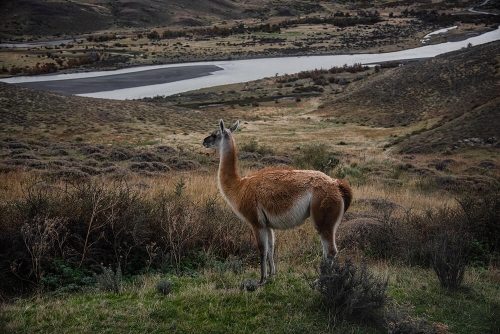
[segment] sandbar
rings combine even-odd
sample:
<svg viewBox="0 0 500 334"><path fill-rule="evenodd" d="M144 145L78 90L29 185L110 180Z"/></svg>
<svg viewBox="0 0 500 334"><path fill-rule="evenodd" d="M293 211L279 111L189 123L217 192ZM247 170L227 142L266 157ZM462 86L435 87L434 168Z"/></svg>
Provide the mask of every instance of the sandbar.
<svg viewBox="0 0 500 334"><path fill-rule="evenodd" d="M30 88L66 94L86 94L99 92L154 85L207 76L214 72L224 69L214 65L194 65L192 66L185 66L173 67L118 74L111 74L106 76L61 80L14 83L17 85Z"/></svg>

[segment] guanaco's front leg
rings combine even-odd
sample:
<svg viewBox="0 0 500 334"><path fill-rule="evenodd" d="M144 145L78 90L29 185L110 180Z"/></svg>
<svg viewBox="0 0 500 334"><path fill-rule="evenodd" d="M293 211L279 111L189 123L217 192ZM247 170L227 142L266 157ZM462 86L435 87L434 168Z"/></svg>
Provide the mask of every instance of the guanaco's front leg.
<svg viewBox="0 0 500 334"><path fill-rule="evenodd" d="M254 228L254 233L256 240L257 245L260 256L261 272L261 278L258 285L264 285L266 281L267 277L267 261L269 249L268 236L269 236L267 228L259 227L261 228ZM274 268L274 262L273 265Z"/></svg>

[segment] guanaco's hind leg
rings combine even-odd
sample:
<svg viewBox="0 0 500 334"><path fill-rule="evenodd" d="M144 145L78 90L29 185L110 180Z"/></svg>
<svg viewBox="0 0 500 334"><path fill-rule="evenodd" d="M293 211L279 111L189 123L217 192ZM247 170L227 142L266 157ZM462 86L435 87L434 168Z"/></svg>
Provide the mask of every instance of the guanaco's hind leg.
<svg viewBox="0 0 500 334"><path fill-rule="evenodd" d="M274 245L275 239L273 230L269 228L267 228L268 242L268 257L270 268L270 277L274 276L276 272L274 258Z"/></svg>
<svg viewBox="0 0 500 334"><path fill-rule="evenodd" d="M344 204L341 198L337 201L326 201L322 197L318 198L313 198L311 209L311 221L313 225L317 230L319 234L323 248L323 259L333 259L336 255L338 251L336 244L335 237L336 231L342 219L344 211Z"/></svg>

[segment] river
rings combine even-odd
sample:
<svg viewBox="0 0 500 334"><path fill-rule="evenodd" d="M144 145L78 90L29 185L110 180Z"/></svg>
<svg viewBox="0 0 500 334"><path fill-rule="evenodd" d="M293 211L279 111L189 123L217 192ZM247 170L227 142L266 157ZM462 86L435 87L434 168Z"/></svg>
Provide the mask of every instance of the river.
<svg viewBox="0 0 500 334"><path fill-rule="evenodd" d="M90 97L123 100L165 95L166 96L197 89L256 80L277 75L290 74L322 68L327 69L336 66L351 65L356 63L367 64L373 64L390 61L431 58L444 53L461 49L470 45L478 45L494 41L500 40L500 28L465 40L426 46L394 52L370 54L332 55L252 59L246 60L199 62L191 63L147 66L108 71L6 78L0 81L70 94ZM79 91L76 86L84 87L92 85L92 91ZM165 79L158 81L160 75ZM186 76L186 71L192 74Z"/></svg>

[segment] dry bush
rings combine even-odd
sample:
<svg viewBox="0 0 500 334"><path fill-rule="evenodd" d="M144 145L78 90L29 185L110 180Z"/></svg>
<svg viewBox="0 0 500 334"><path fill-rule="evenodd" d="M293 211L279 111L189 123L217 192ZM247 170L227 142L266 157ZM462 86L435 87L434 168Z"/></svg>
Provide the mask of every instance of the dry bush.
<svg viewBox="0 0 500 334"><path fill-rule="evenodd" d="M44 276L44 268L51 259L58 257L64 257L68 234L66 222L63 218L57 218L35 217L32 221L28 222L21 227L21 235L29 255L31 262L31 272L37 282Z"/></svg>
<svg viewBox="0 0 500 334"><path fill-rule="evenodd" d="M359 267L354 264L349 258L342 265L337 258L332 261L322 261L320 269L320 274L318 280L311 284L311 287L320 292L325 298L326 304L330 307L334 314L332 320L336 321L338 317L345 319L356 317L366 317L374 319L377 315L379 310L384 306L387 300L387 280L382 280L372 274L364 263Z"/></svg>
<svg viewBox="0 0 500 334"><path fill-rule="evenodd" d="M454 237L448 233L444 233L435 237L430 248L430 252L432 267L443 287L451 289L458 289L460 286L463 280L467 263L466 247L467 241L461 236L454 235Z"/></svg>
<svg viewBox="0 0 500 334"><path fill-rule="evenodd" d="M485 257L495 253L500 253L500 226L499 222L500 212L500 189L494 186L488 189L483 189L475 193L470 193L461 196L457 199L466 217L466 227L469 234L476 240L482 244L485 249Z"/></svg>
<svg viewBox="0 0 500 334"><path fill-rule="evenodd" d="M89 270L95 271L95 263L120 265L125 275L131 275L150 270L162 270L162 259L169 258L177 271L186 265L202 266L209 257L226 258L231 255L243 257L244 261L249 254L254 254L251 230L236 217L229 208L215 197L194 200L184 195L182 186L169 191L144 187L135 187L123 180L96 178L74 183L60 181L56 186L34 179L24 186L23 195L2 206L0 228L0 288L11 289L23 281L39 282L48 274L51 278L59 274L53 270L55 260L76 271Z"/></svg>
<svg viewBox="0 0 500 334"><path fill-rule="evenodd" d="M387 324L388 334L436 334L438 333L429 322L427 319L423 318L414 317L410 316L408 310L398 305L394 307L388 308L386 315L386 320Z"/></svg>
<svg viewBox="0 0 500 334"><path fill-rule="evenodd" d="M430 248L435 237L447 232L451 235L461 236L465 240L470 241L466 227L466 218L462 210L458 207L446 207L430 209L423 212L414 212L385 199L365 199L357 202L368 204L370 210L357 215L342 226L339 232L339 240L340 248L346 248L362 252L367 256L389 260L396 260L405 264L431 266ZM347 213L347 217L354 215Z"/></svg>

